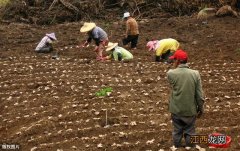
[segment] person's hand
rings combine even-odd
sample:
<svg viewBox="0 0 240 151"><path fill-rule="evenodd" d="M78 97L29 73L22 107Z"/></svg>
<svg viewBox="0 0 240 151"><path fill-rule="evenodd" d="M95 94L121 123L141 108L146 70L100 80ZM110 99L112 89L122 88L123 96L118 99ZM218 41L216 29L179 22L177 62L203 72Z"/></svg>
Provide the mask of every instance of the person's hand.
<svg viewBox="0 0 240 151"><path fill-rule="evenodd" d="M86 41L79 47L85 48L83 47L88 47L89 45L90 44Z"/></svg>
<svg viewBox="0 0 240 151"><path fill-rule="evenodd" d="M126 38L126 34L122 34L121 36L122 38Z"/></svg>
<svg viewBox="0 0 240 151"><path fill-rule="evenodd" d="M199 109L197 114L197 118L200 118L201 117L203 113L203 109Z"/></svg>
<svg viewBox="0 0 240 151"><path fill-rule="evenodd" d="M103 62L104 61L107 61L108 59L108 57L106 56L104 57L102 57Z"/></svg>

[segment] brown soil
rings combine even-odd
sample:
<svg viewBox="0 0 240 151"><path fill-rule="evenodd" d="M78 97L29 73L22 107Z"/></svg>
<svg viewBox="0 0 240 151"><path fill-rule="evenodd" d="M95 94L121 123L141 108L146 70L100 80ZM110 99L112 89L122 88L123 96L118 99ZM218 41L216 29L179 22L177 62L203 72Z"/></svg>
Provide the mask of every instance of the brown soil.
<svg viewBox="0 0 240 151"><path fill-rule="evenodd" d="M182 46L189 54L191 68L199 70L202 77L203 88L206 96L205 113L197 122L197 133L202 134L209 134L215 132L223 133L231 136L233 141L229 150L239 150L240 121L239 116L240 94L240 60L240 44L239 40L240 30L240 20L232 17L216 18L209 18L207 25L193 18L187 17L176 18L158 18L140 24L141 33L138 50L131 51L134 55L134 60L128 63L108 62L97 62L91 46L85 50L74 47L87 37L79 33L80 23L68 23L51 26L41 26L12 23L0 25L0 44L1 48L0 57L0 66L1 70L0 81L0 137L3 144L19 143L23 151L32 149L44 151L61 150L132 150L130 151L168 149L172 144L171 136L172 128L168 108L169 86L166 80L166 72L170 66L165 64L153 62L155 56L145 50L146 38L160 39L171 37L180 41ZM45 33L55 31L59 41L54 47L58 49L63 49L60 54L60 60L52 60L49 55L37 54L33 51L39 41ZM119 42L124 31L123 25L116 22L96 22L109 33L111 42ZM105 87L113 87L113 93L108 97L96 97L94 93ZM106 109L108 114L107 121L109 126L105 127L106 123Z"/></svg>

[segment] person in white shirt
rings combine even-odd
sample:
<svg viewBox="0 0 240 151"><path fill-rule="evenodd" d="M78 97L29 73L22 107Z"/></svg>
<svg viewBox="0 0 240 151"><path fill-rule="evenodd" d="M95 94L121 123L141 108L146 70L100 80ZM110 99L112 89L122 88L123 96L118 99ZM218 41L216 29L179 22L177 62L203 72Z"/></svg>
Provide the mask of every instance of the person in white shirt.
<svg viewBox="0 0 240 151"><path fill-rule="evenodd" d="M49 33L51 34L46 34L39 43L35 49L36 52L41 53L48 53L53 51L53 48L52 43L57 40L56 35L55 37L55 33Z"/></svg>

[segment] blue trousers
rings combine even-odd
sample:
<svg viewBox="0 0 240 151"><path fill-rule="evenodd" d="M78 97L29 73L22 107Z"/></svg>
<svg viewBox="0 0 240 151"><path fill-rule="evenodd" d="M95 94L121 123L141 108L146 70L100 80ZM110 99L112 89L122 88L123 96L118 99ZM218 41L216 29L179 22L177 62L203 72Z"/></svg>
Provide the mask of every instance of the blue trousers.
<svg viewBox="0 0 240 151"><path fill-rule="evenodd" d="M173 127L174 129L172 134L173 138L173 142L176 148L181 147L183 147L182 146L181 142L183 137L185 138L186 147L195 147L195 144L191 144L190 136L193 135L195 135L195 126L196 116L180 116L173 114L171 115Z"/></svg>

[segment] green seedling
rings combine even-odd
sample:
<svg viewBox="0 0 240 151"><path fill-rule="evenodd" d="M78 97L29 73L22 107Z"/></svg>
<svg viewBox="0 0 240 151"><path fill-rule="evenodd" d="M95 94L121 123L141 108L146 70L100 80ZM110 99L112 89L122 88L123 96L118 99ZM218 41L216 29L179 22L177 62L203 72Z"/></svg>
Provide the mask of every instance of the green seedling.
<svg viewBox="0 0 240 151"><path fill-rule="evenodd" d="M94 94L98 97L103 96L107 96L108 94L112 92L112 88L110 87L106 87L108 88L104 88Z"/></svg>

